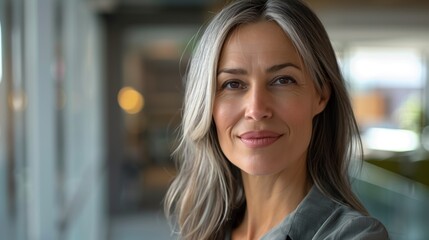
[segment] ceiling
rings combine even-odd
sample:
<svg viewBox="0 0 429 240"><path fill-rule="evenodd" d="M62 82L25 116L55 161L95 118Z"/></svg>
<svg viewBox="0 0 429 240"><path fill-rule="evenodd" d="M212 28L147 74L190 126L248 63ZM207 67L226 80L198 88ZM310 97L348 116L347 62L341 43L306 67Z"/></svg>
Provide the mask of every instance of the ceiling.
<svg viewBox="0 0 429 240"><path fill-rule="evenodd" d="M330 35L335 39L342 41L379 41L384 42L391 39L394 40L417 42L421 43L426 46L429 44L429 0L304 0L314 9L326 27ZM180 9L187 8L193 8L204 9L203 12L215 12L224 5L231 0L89 0L99 11L110 12L114 12L119 9L124 8L140 10L144 14L142 10L148 11L152 8L160 9L167 8L174 12L174 8Z"/></svg>
<svg viewBox="0 0 429 240"><path fill-rule="evenodd" d="M307 2L313 7L322 9L331 8L384 8L392 9L390 8L403 9L403 8L410 9L429 9L429 1L425 0L346 0L348 1L340 0L304 0ZM223 5L232 0L88 0L101 5L138 7L139 6L206 6Z"/></svg>
<svg viewBox="0 0 429 240"><path fill-rule="evenodd" d="M347 1L341 0L306 0L310 5L316 8L359 8L364 8L371 9L369 8L388 9L404 9L402 8L411 9L419 9L424 8L429 9L429 1L425 0L345 0Z"/></svg>

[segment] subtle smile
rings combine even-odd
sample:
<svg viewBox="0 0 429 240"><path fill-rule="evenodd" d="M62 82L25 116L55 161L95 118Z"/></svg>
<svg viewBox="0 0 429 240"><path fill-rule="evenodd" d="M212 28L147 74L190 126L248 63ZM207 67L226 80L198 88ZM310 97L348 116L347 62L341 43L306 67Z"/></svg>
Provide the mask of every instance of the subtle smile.
<svg viewBox="0 0 429 240"><path fill-rule="evenodd" d="M268 146L272 144L278 140L282 135L274 132L268 131L250 131L252 132L247 132L243 134L239 135L239 138L247 147L252 148L260 148Z"/></svg>

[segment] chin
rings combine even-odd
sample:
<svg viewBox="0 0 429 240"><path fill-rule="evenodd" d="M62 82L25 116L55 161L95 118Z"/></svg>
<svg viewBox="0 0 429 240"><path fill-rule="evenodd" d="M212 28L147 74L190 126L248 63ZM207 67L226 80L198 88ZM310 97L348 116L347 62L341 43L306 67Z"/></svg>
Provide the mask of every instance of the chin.
<svg viewBox="0 0 429 240"><path fill-rule="evenodd" d="M280 172L282 169L278 167L272 166L261 166L261 164L257 164L256 166L253 164L249 165L251 166L246 166L242 167L238 166L239 169L249 175L254 176L267 176L275 174Z"/></svg>

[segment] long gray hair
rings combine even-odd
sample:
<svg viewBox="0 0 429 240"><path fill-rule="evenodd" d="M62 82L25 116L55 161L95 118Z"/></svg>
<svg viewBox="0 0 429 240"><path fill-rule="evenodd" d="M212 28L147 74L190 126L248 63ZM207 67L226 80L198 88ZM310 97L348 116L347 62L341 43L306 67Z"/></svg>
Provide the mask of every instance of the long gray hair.
<svg viewBox="0 0 429 240"><path fill-rule="evenodd" d="M316 187L333 200L347 205L366 215L367 211L352 192L348 176L349 164L356 152L358 157L362 157L362 149L358 130L347 91L332 47L327 34L322 24L315 14L302 2L295 0L239 0L230 4L214 17L202 35L194 52L188 68L180 142L174 154L178 164L179 172L166 195L165 208L167 217L177 223L176 229L181 239L222 239L227 224L232 224L238 218L245 204L244 193L240 171L227 160L220 149L212 116L212 112L216 86L216 78L217 66L221 49L228 34L239 25L260 21L272 21L277 23L290 38L301 57L304 64L320 94L326 87L330 92L330 98L324 111L316 116L313 121L313 132L307 158L307 171Z"/></svg>

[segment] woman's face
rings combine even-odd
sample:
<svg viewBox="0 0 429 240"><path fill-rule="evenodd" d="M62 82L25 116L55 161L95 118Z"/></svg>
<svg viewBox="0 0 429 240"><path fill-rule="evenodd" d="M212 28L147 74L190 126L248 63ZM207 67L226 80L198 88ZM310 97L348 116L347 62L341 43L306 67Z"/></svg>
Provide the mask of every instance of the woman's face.
<svg viewBox="0 0 429 240"><path fill-rule="evenodd" d="M305 167L306 156L312 132L312 118L323 110L328 98L319 94L316 90L312 81L303 67L299 56L289 38L277 24L273 22L262 21L255 23L241 25L232 32L224 43L221 53L217 71L217 86L213 112L213 116L221 149L227 158L235 165L243 171L252 175L267 175L279 173L285 170L292 170L298 167Z"/></svg>

